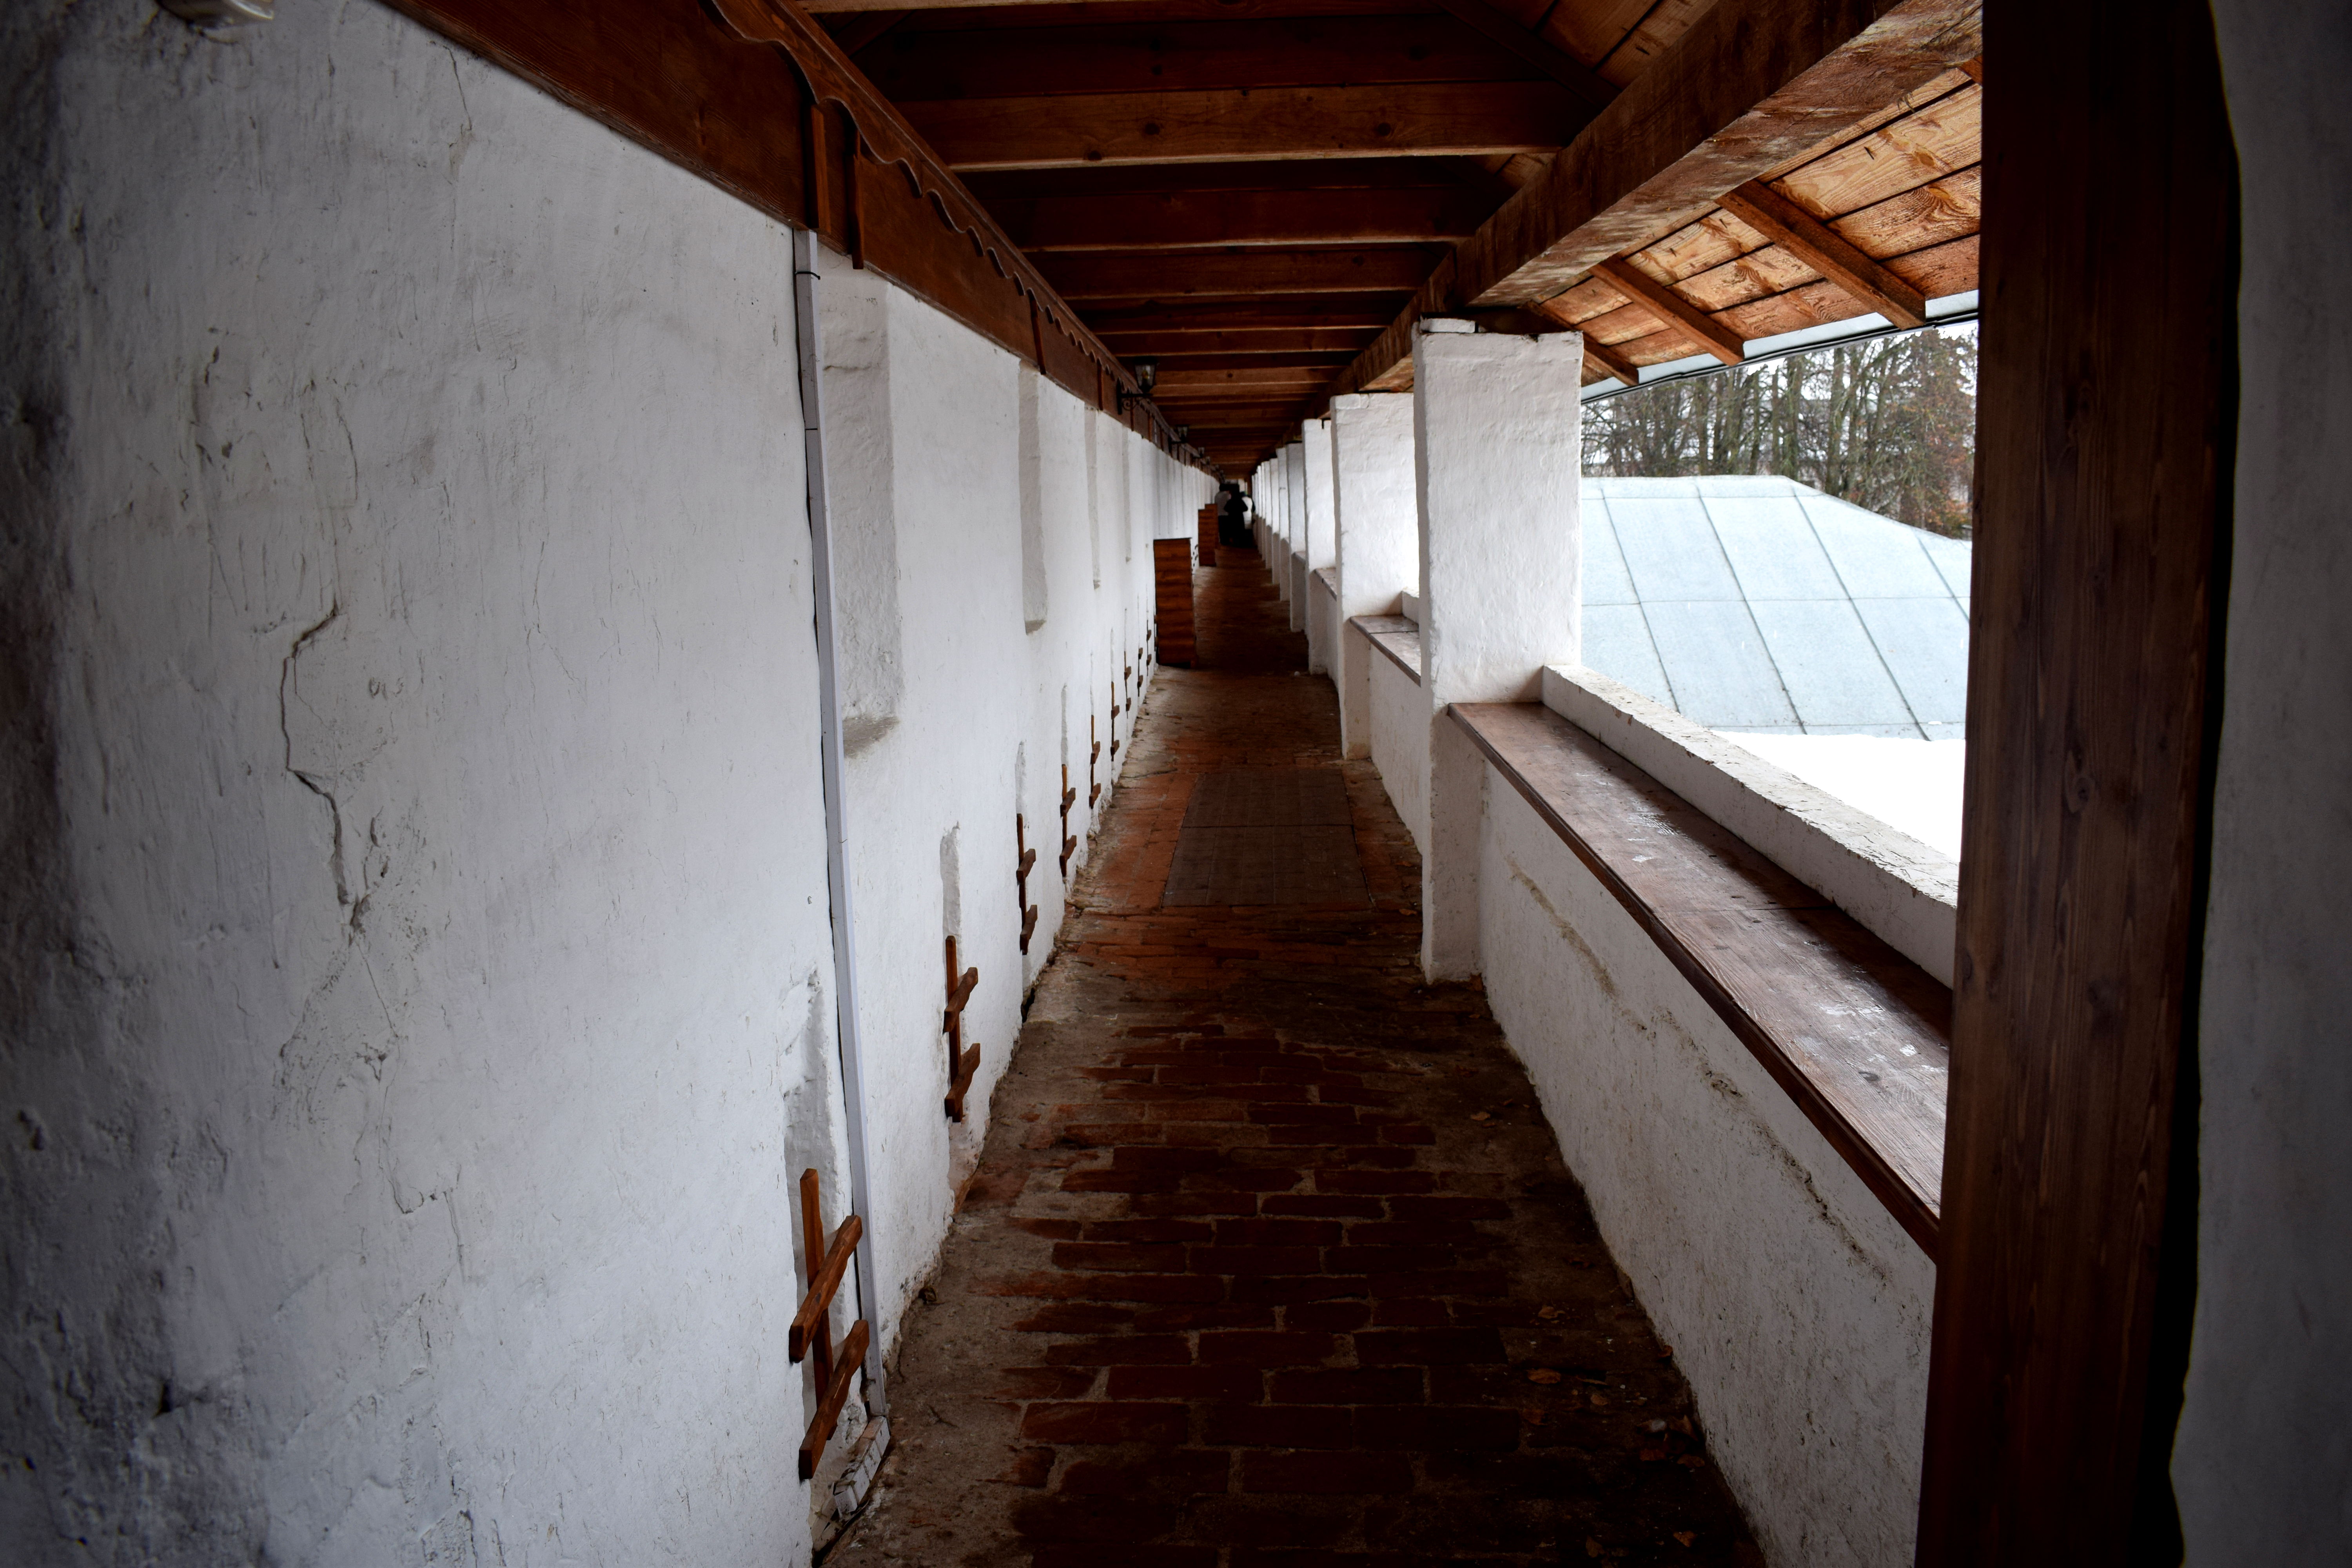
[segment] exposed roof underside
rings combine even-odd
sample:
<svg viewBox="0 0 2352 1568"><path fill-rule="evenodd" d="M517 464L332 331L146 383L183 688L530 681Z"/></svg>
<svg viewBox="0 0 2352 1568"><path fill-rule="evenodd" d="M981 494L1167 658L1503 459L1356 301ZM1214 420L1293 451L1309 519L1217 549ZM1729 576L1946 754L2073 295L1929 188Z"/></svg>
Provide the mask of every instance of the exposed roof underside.
<svg viewBox="0 0 2352 1568"><path fill-rule="evenodd" d="M1675 0L1154 0L874 8L870 0L813 0L809 9L1112 353L1159 361L1158 404L1223 468L1245 472L1337 391L1408 386L1410 322L1417 313L1490 311L1506 331L1583 330L1591 380L1704 352L1736 362L1742 342L1870 313L1915 321L1926 300L1975 288L1979 194L1972 5L1860 4L1857 18L1801 16L1841 7Z"/></svg>

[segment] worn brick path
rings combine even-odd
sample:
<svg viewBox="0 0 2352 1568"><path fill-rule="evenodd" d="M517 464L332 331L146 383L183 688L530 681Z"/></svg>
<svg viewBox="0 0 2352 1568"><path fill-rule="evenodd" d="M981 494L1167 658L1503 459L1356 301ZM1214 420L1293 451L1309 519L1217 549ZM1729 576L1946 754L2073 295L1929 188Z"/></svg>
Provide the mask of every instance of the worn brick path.
<svg viewBox="0 0 2352 1568"><path fill-rule="evenodd" d="M1621 1281L1477 989L1418 983L1417 857L1369 764L1339 762L1335 693L1310 676L1263 568L1220 567L1200 574L1202 669L1160 672L1055 959L1039 984L979 1168L893 1372L895 1447L872 1508L827 1561L856 1565L1030 1564L1042 1568L1354 1568L1618 1562L1760 1563L1706 1456L1681 1377ZM1206 772L1267 765L1343 770L1370 905L1167 909L1160 899L1193 782Z"/></svg>

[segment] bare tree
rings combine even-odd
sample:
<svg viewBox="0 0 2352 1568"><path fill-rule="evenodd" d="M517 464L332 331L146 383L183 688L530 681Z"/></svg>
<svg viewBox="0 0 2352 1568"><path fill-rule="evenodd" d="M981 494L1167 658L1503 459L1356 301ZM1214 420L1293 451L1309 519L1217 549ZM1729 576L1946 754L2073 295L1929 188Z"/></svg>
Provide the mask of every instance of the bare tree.
<svg viewBox="0 0 2352 1568"><path fill-rule="evenodd" d="M1918 331L1824 349L1709 376L1658 384L1595 402L1584 413L1586 473L1620 477L1772 473L1785 475L1914 526L1962 537L1969 532L1973 465L1976 335L1973 325Z"/></svg>

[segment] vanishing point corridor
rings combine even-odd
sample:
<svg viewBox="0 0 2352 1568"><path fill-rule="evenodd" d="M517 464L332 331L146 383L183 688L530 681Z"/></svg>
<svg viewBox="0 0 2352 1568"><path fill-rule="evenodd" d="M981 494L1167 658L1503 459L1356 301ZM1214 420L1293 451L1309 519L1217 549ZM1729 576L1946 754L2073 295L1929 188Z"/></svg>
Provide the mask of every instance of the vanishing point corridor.
<svg viewBox="0 0 2352 1568"><path fill-rule="evenodd" d="M1760 1563L1713 1468L1675 1363L1622 1282L1477 986L1420 984L1417 856L1370 763L1340 762L1333 687L1314 678L1255 553L1223 551L1228 565L1199 572L1200 668L1160 671L1057 955L1040 981L980 1162L897 1366L893 1446L874 1507L828 1558L845 1564L1013 1564L1058 1568L1403 1568L1407 1563Z"/></svg>

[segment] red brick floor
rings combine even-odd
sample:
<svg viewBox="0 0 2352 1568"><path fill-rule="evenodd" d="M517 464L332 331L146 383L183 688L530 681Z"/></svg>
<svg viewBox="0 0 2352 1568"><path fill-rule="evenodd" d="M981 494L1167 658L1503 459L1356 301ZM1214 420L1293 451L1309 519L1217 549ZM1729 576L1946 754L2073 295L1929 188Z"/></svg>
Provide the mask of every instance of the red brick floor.
<svg viewBox="0 0 2352 1568"><path fill-rule="evenodd" d="M1160 672L1054 962L1040 982L975 1174L923 1302L912 1308L892 1383L894 1447L872 1508L827 1560L847 1564L1032 1564L1039 1568L1401 1568L1410 1564L1760 1562L1706 1455L1685 1384L1601 1247L1581 1197L1476 987L1419 983L1416 853L1368 763L1339 762L1333 688L1311 676L1263 568L1219 567L1199 577L1202 668ZM1163 909L1159 902L1194 779L1210 771L1265 766L1340 768L1371 905Z"/></svg>

